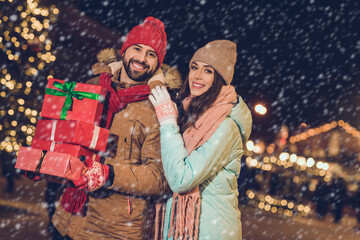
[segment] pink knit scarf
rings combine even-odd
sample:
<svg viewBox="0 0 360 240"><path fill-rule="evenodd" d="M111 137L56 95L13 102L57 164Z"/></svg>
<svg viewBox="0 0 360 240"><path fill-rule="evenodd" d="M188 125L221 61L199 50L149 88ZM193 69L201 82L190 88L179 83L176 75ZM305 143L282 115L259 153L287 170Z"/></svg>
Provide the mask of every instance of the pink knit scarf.
<svg viewBox="0 0 360 240"><path fill-rule="evenodd" d="M224 120L231 110L236 99L237 95L233 86L223 86L219 95L212 106L202 114L195 124L195 127L189 127L183 134L183 139L189 156L191 152L199 147L207 141L213 134ZM193 189L185 193L173 193L173 202L171 211L170 226L168 237L174 236L174 240L181 239L188 239L186 238L198 240L200 209L201 207L199 185ZM186 97L183 102L183 106L185 111L187 110L192 99L191 97Z"/></svg>

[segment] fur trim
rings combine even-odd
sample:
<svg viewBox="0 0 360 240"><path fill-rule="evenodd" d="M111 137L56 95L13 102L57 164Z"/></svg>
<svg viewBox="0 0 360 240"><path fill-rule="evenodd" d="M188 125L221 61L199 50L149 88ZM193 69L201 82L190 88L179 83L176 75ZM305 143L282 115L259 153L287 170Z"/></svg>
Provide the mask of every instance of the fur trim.
<svg viewBox="0 0 360 240"><path fill-rule="evenodd" d="M161 69L163 72L165 76L164 82L170 89L175 90L180 89L180 86L181 88L183 82L182 79L180 72L174 67L170 66L166 64L162 64Z"/></svg>
<svg viewBox="0 0 360 240"><path fill-rule="evenodd" d="M97 58L98 62L102 62L106 64L112 63L113 62L118 61L118 58L115 49L111 48L101 50L97 55Z"/></svg>

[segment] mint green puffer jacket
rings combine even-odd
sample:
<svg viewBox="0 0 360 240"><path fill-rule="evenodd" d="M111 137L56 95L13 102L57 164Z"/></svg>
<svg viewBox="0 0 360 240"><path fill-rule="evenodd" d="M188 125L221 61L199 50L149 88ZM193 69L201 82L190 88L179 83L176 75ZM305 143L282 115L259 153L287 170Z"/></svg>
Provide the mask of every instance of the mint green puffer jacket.
<svg viewBox="0 0 360 240"><path fill-rule="evenodd" d="M249 137L251 132L252 120L250 111L240 96L239 103L232 110L230 114L221 124L208 141L194 151L188 157L179 128L176 124L165 124L160 127L161 139L161 150L163 165L166 177L171 188L175 192L180 193L188 191L199 185L201 198L201 208L199 230L199 240L208 239L215 239L213 240L226 239L232 240L242 239L241 214L238 208L238 191L237 178L239 177L241 165L241 158L244 152L242 147ZM163 239L173 239L168 237L169 224L172 202L172 197L167 202L166 206Z"/></svg>

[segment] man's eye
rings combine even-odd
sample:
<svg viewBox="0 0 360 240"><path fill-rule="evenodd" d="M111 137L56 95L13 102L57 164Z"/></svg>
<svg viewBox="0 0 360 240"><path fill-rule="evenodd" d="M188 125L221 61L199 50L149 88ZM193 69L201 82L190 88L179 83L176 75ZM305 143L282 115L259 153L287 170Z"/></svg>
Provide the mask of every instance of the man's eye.
<svg viewBox="0 0 360 240"><path fill-rule="evenodd" d="M149 56L153 58L156 58L157 57L156 54L152 53L149 53Z"/></svg>
<svg viewBox="0 0 360 240"><path fill-rule="evenodd" d="M135 50L137 51L141 51L139 50L141 49L136 47Z"/></svg>

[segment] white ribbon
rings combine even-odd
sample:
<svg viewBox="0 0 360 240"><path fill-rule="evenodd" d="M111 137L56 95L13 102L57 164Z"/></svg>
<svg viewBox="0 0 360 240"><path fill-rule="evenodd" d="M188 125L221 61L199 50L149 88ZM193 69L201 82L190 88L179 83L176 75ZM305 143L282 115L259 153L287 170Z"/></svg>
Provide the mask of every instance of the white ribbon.
<svg viewBox="0 0 360 240"><path fill-rule="evenodd" d="M50 152L53 152L56 144L55 141L52 141L50 148Z"/></svg>
<svg viewBox="0 0 360 240"><path fill-rule="evenodd" d="M51 132L51 136L50 140L53 141L54 141L55 131L56 133L56 127L58 120L54 120L53 123Z"/></svg>
<svg viewBox="0 0 360 240"><path fill-rule="evenodd" d="M96 146L98 140L100 129L100 127L96 126L95 126L94 130L93 135L90 146L89 147L90 149L94 149Z"/></svg>

